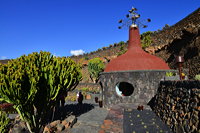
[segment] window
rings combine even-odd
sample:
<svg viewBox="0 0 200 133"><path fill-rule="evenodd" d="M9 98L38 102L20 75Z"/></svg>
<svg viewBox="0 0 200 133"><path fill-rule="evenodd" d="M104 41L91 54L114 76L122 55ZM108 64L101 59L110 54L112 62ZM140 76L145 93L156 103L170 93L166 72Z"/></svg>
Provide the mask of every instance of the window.
<svg viewBox="0 0 200 133"><path fill-rule="evenodd" d="M119 96L128 96L132 95L132 94L134 90L134 89L133 85L127 82L120 82L116 84L116 91Z"/></svg>

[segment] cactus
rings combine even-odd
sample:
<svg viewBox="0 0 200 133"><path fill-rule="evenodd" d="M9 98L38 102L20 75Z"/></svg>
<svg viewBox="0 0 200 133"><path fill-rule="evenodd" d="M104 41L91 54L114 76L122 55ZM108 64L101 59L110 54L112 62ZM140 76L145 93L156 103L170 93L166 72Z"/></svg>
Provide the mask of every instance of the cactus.
<svg viewBox="0 0 200 133"><path fill-rule="evenodd" d="M90 74L91 79L96 83L98 80L100 72L102 72L103 71L105 66L103 62L100 58L93 58L95 59L91 59L88 64L88 70Z"/></svg>
<svg viewBox="0 0 200 133"><path fill-rule="evenodd" d="M54 107L59 99L59 94L62 92L70 91L74 89L81 79L81 75L80 68L74 61L69 58L62 57L53 57L49 52L45 52L41 51L40 53L35 52L26 56L24 55L16 59L12 60L5 65L0 65L0 90L1 100L3 100L14 105L13 107L16 109L20 116L20 118L26 122L30 132L39 132L42 127L47 121L48 114L50 110Z"/></svg>
<svg viewBox="0 0 200 133"><path fill-rule="evenodd" d="M10 121L10 120L7 116L7 115L4 111L0 111L0 132L3 133L4 133L8 132L8 128Z"/></svg>

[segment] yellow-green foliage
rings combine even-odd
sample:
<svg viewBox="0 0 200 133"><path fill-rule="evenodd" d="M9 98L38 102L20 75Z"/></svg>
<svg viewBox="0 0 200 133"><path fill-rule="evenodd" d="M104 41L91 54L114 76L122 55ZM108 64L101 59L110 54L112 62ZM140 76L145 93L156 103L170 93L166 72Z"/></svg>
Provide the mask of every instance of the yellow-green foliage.
<svg viewBox="0 0 200 133"><path fill-rule="evenodd" d="M85 91L87 91L85 92L89 91L89 88L83 88L80 90Z"/></svg>
<svg viewBox="0 0 200 133"><path fill-rule="evenodd" d="M40 128L45 124L47 117L48 111L50 111L52 107L54 107L59 98L59 94L68 91L73 90L78 83L81 79L81 75L80 68L74 61L69 58L54 57L48 52L41 52L39 53L36 52L28 55L28 56L24 55L16 59L12 60L7 64L0 67L0 92L1 100L3 100L14 105L13 107L17 110L22 120L26 121L28 126L29 130L35 132L39 132Z"/></svg>
<svg viewBox="0 0 200 133"><path fill-rule="evenodd" d="M200 74L199 74L195 76L195 80L200 80Z"/></svg>
<svg viewBox="0 0 200 133"><path fill-rule="evenodd" d="M4 111L0 111L0 133L4 133L8 132L8 126L10 122L10 120L7 116L7 115Z"/></svg>
<svg viewBox="0 0 200 133"><path fill-rule="evenodd" d="M76 101L77 99L76 93L73 93L73 95L70 95L66 97L66 100L69 101Z"/></svg>
<svg viewBox="0 0 200 133"><path fill-rule="evenodd" d="M148 32L143 32L145 33L141 34L141 38L142 48L144 48L149 47L152 43L151 36L152 32L150 31L146 31Z"/></svg>
<svg viewBox="0 0 200 133"><path fill-rule="evenodd" d="M174 76L174 73L172 72L166 72L166 76L169 77Z"/></svg>
<svg viewBox="0 0 200 133"><path fill-rule="evenodd" d="M120 47L120 50L117 54L117 56L119 56L123 54L128 50L126 48L125 50L125 45L124 45Z"/></svg>
<svg viewBox="0 0 200 133"><path fill-rule="evenodd" d="M102 72L104 70L105 66L103 62L100 58L94 58L90 60L89 61L88 66L88 70L90 74L91 79L96 82L98 81L99 76L100 72Z"/></svg>

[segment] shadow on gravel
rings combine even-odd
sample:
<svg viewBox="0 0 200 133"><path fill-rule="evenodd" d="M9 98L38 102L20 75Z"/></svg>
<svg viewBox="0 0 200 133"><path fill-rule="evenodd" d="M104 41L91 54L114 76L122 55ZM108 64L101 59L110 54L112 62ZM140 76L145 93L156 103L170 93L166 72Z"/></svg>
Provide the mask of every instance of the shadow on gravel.
<svg viewBox="0 0 200 133"><path fill-rule="evenodd" d="M93 109L94 107L94 105L86 103L84 103L80 105L78 104L68 104L63 107L61 107L57 110L54 118L55 120L60 119L60 120L65 118L70 115L75 115L76 117L80 116L80 115L85 113Z"/></svg>

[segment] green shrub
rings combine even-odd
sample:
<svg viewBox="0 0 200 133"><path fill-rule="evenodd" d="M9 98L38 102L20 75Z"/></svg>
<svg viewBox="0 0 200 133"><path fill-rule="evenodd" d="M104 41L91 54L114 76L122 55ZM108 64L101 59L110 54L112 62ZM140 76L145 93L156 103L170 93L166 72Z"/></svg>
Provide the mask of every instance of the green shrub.
<svg viewBox="0 0 200 133"><path fill-rule="evenodd" d="M48 52L41 52L39 53L35 52L26 56L24 55L16 59L12 60L7 64L0 67L0 89L1 101L3 100L9 103L13 104L13 106L17 111L23 121L25 121L30 132L39 132L46 123L48 118L49 118L48 114L60 99L61 93L65 93L74 89L77 85L81 79L81 75L80 68L74 61L69 58L62 57L54 57Z"/></svg>
<svg viewBox="0 0 200 133"><path fill-rule="evenodd" d="M166 76L169 77L174 76L174 73L172 72L166 72Z"/></svg>
<svg viewBox="0 0 200 133"><path fill-rule="evenodd" d="M111 43L109 46L110 48L114 46L112 45Z"/></svg>
<svg viewBox="0 0 200 133"><path fill-rule="evenodd" d="M74 93L72 94L68 96L67 96L65 100L69 101L73 101L73 102L77 100L77 98L76 93Z"/></svg>
<svg viewBox="0 0 200 133"><path fill-rule="evenodd" d="M8 132L8 128L10 121L10 120L7 115L4 111L0 111L0 131L1 133L5 133Z"/></svg>
<svg viewBox="0 0 200 133"><path fill-rule="evenodd" d="M148 32L143 32L145 33L141 34L141 39L142 47L143 49L150 46L152 43L151 36L152 32L150 31L146 31Z"/></svg>
<svg viewBox="0 0 200 133"><path fill-rule="evenodd" d="M108 48L106 47L102 47L102 50L106 50Z"/></svg>
<svg viewBox="0 0 200 133"><path fill-rule="evenodd" d="M104 70L105 66L103 62L100 58L94 58L90 60L89 59L88 67L88 71L90 75L90 77L96 84L97 82L98 81L100 72L102 72Z"/></svg>
<svg viewBox="0 0 200 133"><path fill-rule="evenodd" d="M199 74L195 76L195 80L200 80L200 74Z"/></svg>
<svg viewBox="0 0 200 133"><path fill-rule="evenodd" d="M87 56L84 57L85 60L89 60L89 57Z"/></svg>
<svg viewBox="0 0 200 133"><path fill-rule="evenodd" d="M89 88L81 88L81 90L86 92L89 91Z"/></svg>
<svg viewBox="0 0 200 133"><path fill-rule="evenodd" d="M117 44L122 45L126 43L123 41L121 41Z"/></svg>
<svg viewBox="0 0 200 133"><path fill-rule="evenodd" d="M120 47L120 50L117 54L117 56L119 56L127 52L127 48L126 50L124 45Z"/></svg>

